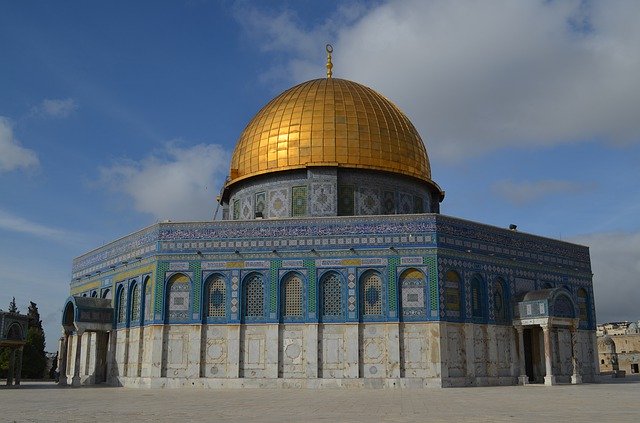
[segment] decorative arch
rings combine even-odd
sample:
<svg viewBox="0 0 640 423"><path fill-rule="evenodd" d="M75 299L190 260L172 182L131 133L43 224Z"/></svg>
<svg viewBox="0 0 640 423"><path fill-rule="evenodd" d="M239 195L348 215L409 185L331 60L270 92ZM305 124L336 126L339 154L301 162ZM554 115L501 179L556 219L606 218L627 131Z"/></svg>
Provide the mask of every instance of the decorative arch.
<svg viewBox="0 0 640 423"><path fill-rule="evenodd" d="M141 297L140 286L138 282L134 280L130 287L130 323L135 324L140 324L141 306Z"/></svg>
<svg viewBox="0 0 640 423"><path fill-rule="evenodd" d="M127 322L127 304L126 291L122 285L117 288L116 317L116 325L125 325Z"/></svg>
<svg viewBox="0 0 640 423"><path fill-rule="evenodd" d="M486 286L484 280L480 274L474 274L471 279L470 286L470 297L471 315L472 319L477 320L481 320L486 318L485 307L486 296L485 294L486 290Z"/></svg>
<svg viewBox="0 0 640 423"><path fill-rule="evenodd" d="M507 285L505 281L501 276L495 279L493 286L493 294L492 298L495 322L504 323L508 321L509 315L510 304L507 293Z"/></svg>
<svg viewBox="0 0 640 423"><path fill-rule="evenodd" d="M106 299L112 299L112 295L111 290L110 288L106 288L102 293L101 298Z"/></svg>
<svg viewBox="0 0 640 423"><path fill-rule="evenodd" d="M205 302L204 307L205 319L207 320L211 319L216 320L224 319L226 316L226 280L223 274L215 273L208 276L205 282Z"/></svg>
<svg viewBox="0 0 640 423"><path fill-rule="evenodd" d="M242 300L242 321L263 321L265 318L265 282L262 274L255 272L246 276L243 281Z"/></svg>
<svg viewBox="0 0 640 423"><path fill-rule="evenodd" d="M72 300L68 300L65 306L63 313L62 325L65 326L73 326L75 319L75 308L74 304Z"/></svg>
<svg viewBox="0 0 640 423"><path fill-rule="evenodd" d="M360 316L365 319L379 317L383 316L382 288L383 282L382 276L380 272L376 270L368 270L361 275L360 282Z"/></svg>
<svg viewBox="0 0 640 423"><path fill-rule="evenodd" d="M149 275L148 275L143 278L142 287L143 285L143 293L144 299L142 302L144 310L143 315L144 313L144 321L149 321L153 320L153 310L152 306L153 302L152 303L153 298L152 287L151 279Z"/></svg>
<svg viewBox="0 0 640 423"><path fill-rule="evenodd" d="M577 298L578 316L580 320L580 326L587 327L590 325L589 300L589 296L587 291L583 288L579 288L577 291Z"/></svg>
<svg viewBox="0 0 640 423"><path fill-rule="evenodd" d="M25 339L22 327L19 323L15 322L9 326L6 337L7 340L14 341L22 341Z"/></svg>
<svg viewBox="0 0 640 423"><path fill-rule="evenodd" d="M166 287L166 296L165 317L166 321L173 322L181 322L188 321L190 316L189 315L191 299L191 279L186 275L182 273L173 274L168 280Z"/></svg>
<svg viewBox="0 0 640 423"><path fill-rule="evenodd" d="M280 313L282 320L300 320L304 314L304 306L303 297L304 281L302 276L297 272L287 272L281 280L281 291L280 295L281 301L281 313Z"/></svg>
<svg viewBox="0 0 640 423"><path fill-rule="evenodd" d="M423 318L427 316L427 292L428 284L426 276L420 269L411 268L402 272L399 279L400 303L400 320L419 318Z"/></svg>
<svg viewBox="0 0 640 423"><path fill-rule="evenodd" d="M576 318L576 307L571 297L569 292L564 288L560 288L554 290L549 300L550 308L549 313L551 316L565 318Z"/></svg>
<svg viewBox="0 0 640 423"><path fill-rule="evenodd" d="M462 302L461 287L462 279L459 273L455 270L451 269L446 272L444 280L445 296L445 308L448 317L461 318Z"/></svg>
<svg viewBox="0 0 640 423"><path fill-rule="evenodd" d="M343 290L344 284L342 275L335 271L328 271L321 276L319 285L320 295L320 315L319 317L321 321L341 320L344 318L345 308L343 302Z"/></svg>

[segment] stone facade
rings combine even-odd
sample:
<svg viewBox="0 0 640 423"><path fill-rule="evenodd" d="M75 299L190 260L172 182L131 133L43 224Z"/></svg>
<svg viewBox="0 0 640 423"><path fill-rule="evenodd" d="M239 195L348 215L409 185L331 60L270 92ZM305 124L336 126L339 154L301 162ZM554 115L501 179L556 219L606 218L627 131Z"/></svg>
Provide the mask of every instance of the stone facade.
<svg viewBox="0 0 640 423"><path fill-rule="evenodd" d="M595 349L595 315L588 248L436 214L396 215L156 224L75 259L71 295L66 308L81 310L94 298L111 304L113 313L100 328L83 322L83 316L68 319L61 348L68 352L63 377L67 383L88 384L104 381L114 385L238 387L277 386L476 386L544 382L549 368L554 382L593 381L598 371ZM563 291L565 303L548 303L558 309L557 317L527 313L524 295L534 290Z"/></svg>

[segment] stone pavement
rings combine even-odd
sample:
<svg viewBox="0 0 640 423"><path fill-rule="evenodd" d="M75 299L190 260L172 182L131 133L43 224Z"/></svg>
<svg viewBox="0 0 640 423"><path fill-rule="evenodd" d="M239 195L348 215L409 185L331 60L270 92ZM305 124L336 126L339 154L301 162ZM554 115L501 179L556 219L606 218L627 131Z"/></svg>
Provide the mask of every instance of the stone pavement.
<svg viewBox="0 0 640 423"><path fill-rule="evenodd" d="M640 422L640 378L626 378L598 384L543 386L526 386L432 389L358 389L354 390L324 389L320 390L276 389L209 390L201 389L136 389L105 387L60 388L51 383L27 382L17 389L0 388L0 422L156 422L160 421L245 422L378 422L444 421L457 422L549 422L553 421L590 422Z"/></svg>

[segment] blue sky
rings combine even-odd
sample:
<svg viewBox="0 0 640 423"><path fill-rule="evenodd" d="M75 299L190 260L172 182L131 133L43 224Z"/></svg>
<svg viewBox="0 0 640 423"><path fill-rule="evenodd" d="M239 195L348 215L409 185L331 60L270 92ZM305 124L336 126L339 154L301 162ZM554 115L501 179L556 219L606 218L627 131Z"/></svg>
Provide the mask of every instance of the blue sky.
<svg viewBox="0 0 640 423"><path fill-rule="evenodd" d="M228 170L228 159L239 134L254 114L274 96L295 83L324 76L325 42L334 44L334 76L365 83L392 100L411 117L426 143L435 180L446 192L442 213L505 227L514 222L523 231L581 243L591 246L598 321L637 320L640 279L640 31L640 3L631 1L586 2L511 1L459 2L411 0L399 2L238 1L177 1L89 2L0 1L0 307L6 308L13 295L24 312L30 299L38 304L44 321L49 349L54 351L62 305L68 293L72 257L161 219L211 219L217 193Z"/></svg>

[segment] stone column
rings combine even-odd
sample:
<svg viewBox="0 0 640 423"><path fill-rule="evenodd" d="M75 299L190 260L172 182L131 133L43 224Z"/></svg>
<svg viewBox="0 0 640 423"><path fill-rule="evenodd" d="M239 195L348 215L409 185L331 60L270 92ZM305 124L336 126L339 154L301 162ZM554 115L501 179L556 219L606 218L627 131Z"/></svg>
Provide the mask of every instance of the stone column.
<svg viewBox="0 0 640 423"><path fill-rule="evenodd" d="M318 324L316 323L306 325L307 332L305 341L306 359L306 378L317 378L318 376Z"/></svg>
<svg viewBox="0 0 640 423"><path fill-rule="evenodd" d="M19 387L21 380L22 361L23 357L23 346L22 346L17 349L16 354L15 376L15 380L14 384Z"/></svg>
<svg viewBox="0 0 640 423"><path fill-rule="evenodd" d="M518 379L520 384L524 385L529 384L529 378L526 374L526 366L524 344L524 335L523 337L524 327L522 326L516 326L516 330L518 334L518 352L519 374Z"/></svg>
<svg viewBox="0 0 640 423"><path fill-rule="evenodd" d="M355 324L345 324L345 330L344 334L345 338L345 364L344 377L356 379L359 377L359 369L360 365L359 360L359 351L360 345L359 326L356 322Z"/></svg>
<svg viewBox="0 0 640 423"><path fill-rule="evenodd" d="M582 376L580 375L579 368L580 367L577 355L577 329L573 324L570 328L571 338L571 346L573 373L572 371L571 384L578 384L582 383Z"/></svg>
<svg viewBox="0 0 640 423"><path fill-rule="evenodd" d="M239 365L241 359L240 355L241 345L241 324L231 324L227 326L227 377L230 378L240 378L240 369Z"/></svg>
<svg viewBox="0 0 640 423"><path fill-rule="evenodd" d="M466 368L467 383L474 387L477 383L476 379L475 364L475 353L474 324L470 323L463 324L465 352Z"/></svg>
<svg viewBox="0 0 640 423"><path fill-rule="evenodd" d="M394 323L396 322L387 324L388 356L388 365L389 367L387 377L394 378L400 378L400 333L399 335L400 327L400 323Z"/></svg>
<svg viewBox="0 0 640 423"><path fill-rule="evenodd" d="M67 370L68 348L68 339L69 335L64 329L59 344L58 367L59 379L58 384L62 386L67 386Z"/></svg>
<svg viewBox="0 0 640 423"><path fill-rule="evenodd" d="M76 348L75 355L74 372L72 380L72 386L81 386L80 368L82 352L82 343L83 331L77 331L76 336Z"/></svg>
<svg viewBox="0 0 640 423"><path fill-rule="evenodd" d="M552 348L550 332L550 328L548 324L542 325L544 340L544 347L545 363L546 373L544 379L544 384L550 386L555 384L555 376L553 375L552 360Z"/></svg>
<svg viewBox="0 0 640 423"><path fill-rule="evenodd" d="M8 348L10 348L9 357L9 363L7 376L6 385L8 386L12 386L13 384L14 375L15 371L15 355L16 349L11 347Z"/></svg>

